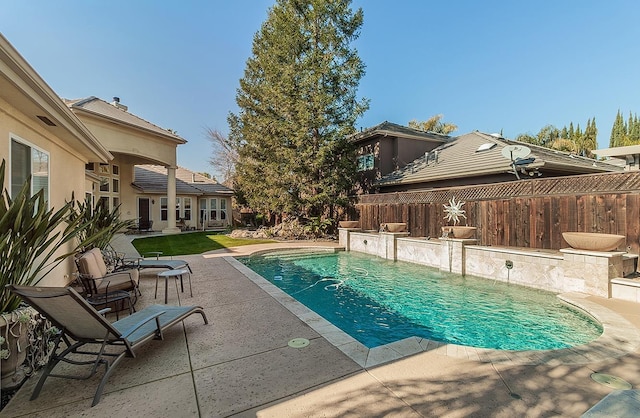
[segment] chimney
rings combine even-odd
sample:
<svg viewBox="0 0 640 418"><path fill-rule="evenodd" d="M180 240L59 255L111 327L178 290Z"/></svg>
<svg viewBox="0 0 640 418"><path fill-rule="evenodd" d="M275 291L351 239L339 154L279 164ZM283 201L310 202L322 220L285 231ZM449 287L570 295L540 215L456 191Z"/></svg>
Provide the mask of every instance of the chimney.
<svg viewBox="0 0 640 418"><path fill-rule="evenodd" d="M118 97L113 97L113 102L112 100L111 104L119 109L126 111L128 110L128 107L120 103L120 98Z"/></svg>

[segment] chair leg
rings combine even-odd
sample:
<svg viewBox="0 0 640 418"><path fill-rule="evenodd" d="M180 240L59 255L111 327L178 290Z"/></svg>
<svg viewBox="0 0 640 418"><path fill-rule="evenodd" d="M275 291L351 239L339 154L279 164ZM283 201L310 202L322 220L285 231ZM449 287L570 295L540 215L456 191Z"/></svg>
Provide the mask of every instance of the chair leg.
<svg viewBox="0 0 640 418"><path fill-rule="evenodd" d="M190 292L191 297L193 297L192 289L191 278L191 274L189 274L188 277L189 282Z"/></svg>
<svg viewBox="0 0 640 418"><path fill-rule="evenodd" d="M177 294L178 301L178 305L180 305L181 307L180 298L179 294L180 294L178 287L178 277L175 277L176 292ZM182 277L180 274L180 280L182 283Z"/></svg>
<svg viewBox="0 0 640 418"><path fill-rule="evenodd" d="M126 355L126 351L123 351L107 368L104 375L99 384L94 395L93 401L91 406L93 407L99 403L104 387L109 377L115 368L119 363Z"/></svg>

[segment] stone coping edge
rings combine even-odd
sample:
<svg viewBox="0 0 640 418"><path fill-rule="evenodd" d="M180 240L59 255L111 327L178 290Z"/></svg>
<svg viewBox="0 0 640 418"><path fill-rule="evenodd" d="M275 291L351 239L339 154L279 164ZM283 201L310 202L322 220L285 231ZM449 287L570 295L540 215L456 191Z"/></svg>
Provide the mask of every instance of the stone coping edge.
<svg viewBox="0 0 640 418"><path fill-rule="evenodd" d="M600 337L586 344L569 348L553 350L503 350L471 347L440 342L414 336L388 344L370 349L365 346L252 270L233 257L229 256L223 258L241 273L280 303L286 308L363 368L373 367L419 353L429 351L451 357L490 363L512 365L559 365L564 364L581 365L620 357L636 351L640 348L640 331L622 316L603 306L587 299L588 295L576 292L565 293L557 296L564 302L590 315L602 325L604 331Z"/></svg>

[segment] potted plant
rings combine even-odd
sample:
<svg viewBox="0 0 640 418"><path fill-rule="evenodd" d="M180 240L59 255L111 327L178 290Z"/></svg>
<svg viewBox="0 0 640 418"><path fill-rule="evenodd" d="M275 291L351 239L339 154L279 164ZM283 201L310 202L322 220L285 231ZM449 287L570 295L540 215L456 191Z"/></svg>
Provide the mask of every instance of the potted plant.
<svg viewBox="0 0 640 418"><path fill-rule="evenodd" d="M31 196L30 179L25 183L17 195L12 197L4 187L5 171L5 160L0 166L0 184L3 188L0 198L0 335L2 336L0 350L2 377L6 384L12 384L11 376L25 359L28 337L27 330L33 322L35 311L23 305L20 298L9 291L6 285L34 285L53 270L66 258L89 241L98 238L93 236L78 242L71 252L60 254L55 254L75 239L78 234L87 228L87 223L83 224L81 218L70 220L69 215L73 203L69 202L57 210L48 208L43 189Z"/></svg>
<svg viewBox="0 0 640 418"><path fill-rule="evenodd" d="M463 239L472 237L476 231L476 227L466 226L460 226L456 225L460 222L460 218L464 218L466 220L465 210L462 209L465 203L461 201L456 201L455 196L449 201L449 205L443 205L446 214L444 218L449 222L453 222L453 226L442 226L442 238L456 238Z"/></svg>

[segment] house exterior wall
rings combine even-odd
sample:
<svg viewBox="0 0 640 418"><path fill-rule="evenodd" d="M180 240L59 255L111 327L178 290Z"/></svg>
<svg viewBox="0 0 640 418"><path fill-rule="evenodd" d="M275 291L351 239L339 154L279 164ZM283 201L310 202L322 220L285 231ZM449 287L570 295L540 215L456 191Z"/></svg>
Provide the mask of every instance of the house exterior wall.
<svg viewBox="0 0 640 418"><path fill-rule="evenodd" d="M3 188L8 187L10 164L10 147L11 137L15 136L20 140L49 154L49 200L50 208L57 209L63 206L74 195L76 199L83 199L86 186L85 181L85 160L80 154L66 144L60 139L41 127L40 122L23 114L6 101L0 99L0 159L4 159L7 163L6 179ZM73 271L73 261L69 258L40 282L41 285L56 286L68 285L70 272ZM58 253L62 254L70 250L72 246L68 245L59 249Z"/></svg>
<svg viewBox="0 0 640 418"><path fill-rule="evenodd" d="M177 166L176 150L177 144L171 141L161 139L156 136L138 129L127 129L116 124L103 121L87 115L86 113L78 112L77 114L80 119L96 138L112 153L116 153L134 156L140 159L136 162L139 164L153 163L168 166Z"/></svg>

